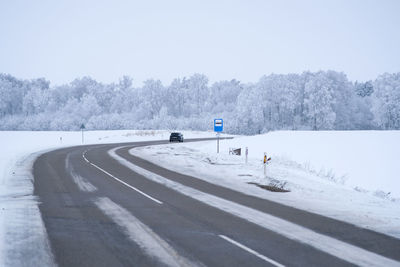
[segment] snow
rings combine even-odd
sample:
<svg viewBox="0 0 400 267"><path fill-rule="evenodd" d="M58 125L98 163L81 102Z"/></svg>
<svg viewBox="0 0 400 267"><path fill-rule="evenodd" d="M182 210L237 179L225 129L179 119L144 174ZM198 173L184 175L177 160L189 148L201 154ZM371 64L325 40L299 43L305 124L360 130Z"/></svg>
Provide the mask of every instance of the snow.
<svg viewBox="0 0 400 267"><path fill-rule="evenodd" d="M46 232L40 214L36 198L32 195L33 189L32 176L30 171L37 154L32 154L19 160L15 165L16 167L10 175L8 179L1 179L0 188L0 266L55 266ZM1 162L3 167L5 162Z"/></svg>
<svg viewBox="0 0 400 267"><path fill-rule="evenodd" d="M220 141L220 153L216 154L216 142L186 143L137 148L131 150L132 154L154 161L166 168L181 172L246 193L317 213L385 233L400 238L400 183L398 176L400 169L396 156L400 148L400 131L278 131L262 135L242 137ZM279 186L291 191L288 193L277 193L264 190L247 183L250 182ZM262 163L264 152L272 159L267 167L267 177L264 177ZM229 148L242 148L242 156L229 155ZM249 157L248 164L244 163L244 147L249 147Z"/></svg>
<svg viewBox="0 0 400 267"><path fill-rule="evenodd" d="M80 190L86 192L93 192L97 190L97 188L93 185L85 178L78 174L73 167L70 162L70 155L67 155L66 160L66 164L65 162L66 169L71 176L73 180Z"/></svg>
<svg viewBox="0 0 400 267"><path fill-rule="evenodd" d="M46 233L38 206L38 201L33 195L33 178L31 172L34 160L42 153L52 149L82 144L81 132L56 132L14 131L0 131L0 145L1 149L0 158L0 266L19 266L23 265L36 266L49 266L54 265ZM152 131L120 130L122 131L88 131L84 133L84 144L142 141L168 139L170 131ZM184 137L189 138L213 137L214 133L206 132L183 131ZM92 187L82 177L74 176L76 183L80 185L82 190L96 190Z"/></svg>
<svg viewBox="0 0 400 267"><path fill-rule="evenodd" d="M368 266L396 266L397 262L392 260L355 246L338 240L334 238L318 233L306 228L280 218L248 207L195 189L181 184L142 168L117 155L115 152L118 148L114 148L108 152L112 157L127 167L150 180L161 184L171 189L216 208L244 219L288 238L311 246L319 250L340 258L355 265Z"/></svg>
<svg viewBox="0 0 400 267"><path fill-rule="evenodd" d="M189 143L178 143L132 149L131 153L152 160L165 167L184 173L249 194L353 223L362 227L369 228L400 238L400 191L398 175L400 171L396 152L400 151L400 131L348 131L344 132L278 131L263 135L240 137L230 140L220 140L220 154L216 154L216 141ZM2 153L0 153L0 266L40 265L47 266L54 264L46 233L38 207L38 201L33 195L33 187L31 169L35 158L42 153L51 149L81 144L81 132L27 132L2 131L0 135ZM123 130L119 131L85 131L85 144L140 141L168 139L170 131L144 131ZM262 184L273 184L289 189L290 193L273 193L259 188L247 182L256 182ZM249 160L247 165L243 156L234 156L227 154L230 147L240 148L249 147ZM183 132L185 139L196 137L215 137L214 132ZM273 158L267 168L267 179L263 174L262 159L264 151ZM80 176L73 180L82 186L82 190L96 190L86 184Z"/></svg>

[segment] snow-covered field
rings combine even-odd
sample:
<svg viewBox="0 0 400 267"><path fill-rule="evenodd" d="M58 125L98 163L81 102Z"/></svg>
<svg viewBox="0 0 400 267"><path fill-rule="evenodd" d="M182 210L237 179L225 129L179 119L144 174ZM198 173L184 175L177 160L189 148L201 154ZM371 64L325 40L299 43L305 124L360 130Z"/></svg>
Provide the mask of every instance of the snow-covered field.
<svg viewBox="0 0 400 267"><path fill-rule="evenodd" d="M29 262L34 266L52 266L51 255L47 239L36 200L33 195L33 183L31 171L34 160L41 152L51 149L67 146L82 145L82 139L81 132L44 132L22 131L0 131L0 146L1 150L0 157L0 266L20 266ZM88 131L84 133L84 144L161 140L169 138L169 131L144 131L122 130L120 131ZM186 138L215 137L212 132L191 132L183 132Z"/></svg>
<svg viewBox="0 0 400 267"><path fill-rule="evenodd" d="M391 235L400 237L400 164L397 155L400 150L400 131L295 131L276 131L264 135L245 137L238 137L232 140L224 140L220 142L220 153L216 154L216 141L194 143L172 144L131 149L131 153L152 160L156 157L158 164L170 169L182 172L247 193L342 220ZM290 190L290 193L274 193L249 184L251 182L266 185L273 185ZM272 159L267 166L267 177L264 177L262 160L265 151ZM242 156L229 155L229 148L242 148ZM244 150L247 146L249 150L248 164L245 163Z"/></svg>

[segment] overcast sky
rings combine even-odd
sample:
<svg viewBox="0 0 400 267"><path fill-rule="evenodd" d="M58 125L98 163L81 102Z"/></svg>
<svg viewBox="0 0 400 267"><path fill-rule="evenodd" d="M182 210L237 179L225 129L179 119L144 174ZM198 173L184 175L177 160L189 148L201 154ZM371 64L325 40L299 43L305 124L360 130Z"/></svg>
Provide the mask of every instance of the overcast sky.
<svg viewBox="0 0 400 267"><path fill-rule="evenodd" d="M150 78L160 79L167 85L173 78L187 76L196 73L204 73L213 81L235 78L244 82L256 82L263 74L278 73L300 73L306 70L314 71L331 69L345 72L351 80L370 80L385 72L400 72L400 1L378 0L374 1L360 0L326 1L269 1L265 0L221 1L216 0L180 1L121 1L115 0L69 1L24 1L0 1L0 72L11 74L20 78L33 78L44 77L54 84L68 83L75 78L88 75L102 82L116 82L123 74L133 77L135 85L140 85L143 80Z"/></svg>

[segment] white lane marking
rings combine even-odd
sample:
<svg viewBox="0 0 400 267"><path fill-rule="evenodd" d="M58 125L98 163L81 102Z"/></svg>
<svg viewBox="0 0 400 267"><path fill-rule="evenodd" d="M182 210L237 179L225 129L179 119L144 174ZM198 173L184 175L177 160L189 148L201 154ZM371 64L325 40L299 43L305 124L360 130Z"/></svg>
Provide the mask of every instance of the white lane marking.
<svg viewBox="0 0 400 267"><path fill-rule="evenodd" d="M132 186L118 178L111 174L95 164L92 163L86 158L85 153L88 151L85 151L82 155L86 162L87 162L91 165L109 176L122 184L126 186L139 193L153 201L159 204L163 204L164 203L160 201L153 197L138 189L133 186Z"/></svg>
<svg viewBox="0 0 400 267"><path fill-rule="evenodd" d="M259 253L240 243L230 238L223 235L219 235L220 237L233 244L254 255L271 264L275 266L282 267L284 267L285 266L281 264Z"/></svg>
<svg viewBox="0 0 400 267"><path fill-rule="evenodd" d="M168 266L193 266L198 265L194 262L192 262L181 256L166 242L127 210L117 204L106 197L96 198L94 202L98 208L104 212L109 217L127 233L130 239L140 246L146 254L157 259Z"/></svg>
<svg viewBox="0 0 400 267"><path fill-rule="evenodd" d="M90 163L88 159L87 159L85 155L87 151L88 150L85 150L82 155L84 159L87 163Z"/></svg>
<svg viewBox="0 0 400 267"><path fill-rule="evenodd" d="M400 266L400 262L391 259L328 236L321 234L299 225L237 203L212 195L181 184L168 179L142 168L117 155L115 151L125 146L112 149L108 151L109 155L133 171L149 179L172 189L180 193L204 203L205 204L229 213L265 228L288 238L311 246L319 250L327 253L356 265L373 266Z"/></svg>
<svg viewBox="0 0 400 267"><path fill-rule="evenodd" d="M66 158L66 168L67 172L69 172L75 183L81 191L89 192L93 192L97 190L97 188L83 177L76 173L75 169L70 162L70 154L68 154Z"/></svg>

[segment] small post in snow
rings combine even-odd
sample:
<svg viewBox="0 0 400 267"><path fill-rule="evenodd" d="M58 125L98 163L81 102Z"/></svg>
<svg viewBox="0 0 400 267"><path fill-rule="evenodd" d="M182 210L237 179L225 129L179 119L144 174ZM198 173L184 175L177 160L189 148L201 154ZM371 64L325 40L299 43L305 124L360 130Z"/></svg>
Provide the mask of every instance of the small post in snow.
<svg viewBox="0 0 400 267"><path fill-rule="evenodd" d="M267 158L267 154L268 153L264 152L264 157L263 161L264 169L264 177L266 177L266 166L269 160L270 162L271 158L272 157Z"/></svg>
<svg viewBox="0 0 400 267"><path fill-rule="evenodd" d="M267 155L265 151L264 154L263 164L264 168L264 177L266 177L266 169L267 159Z"/></svg>
<svg viewBox="0 0 400 267"><path fill-rule="evenodd" d="M81 129L82 137L82 145L84 142L84 133L85 125L83 124L81 124L80 129Z"/></svg>
<svg viewBox="0 0 400 267"><path fill-rule="evenodd" d="M246 147L245 150L245 162L247 165L248 161L248 147Z"/></svg>

